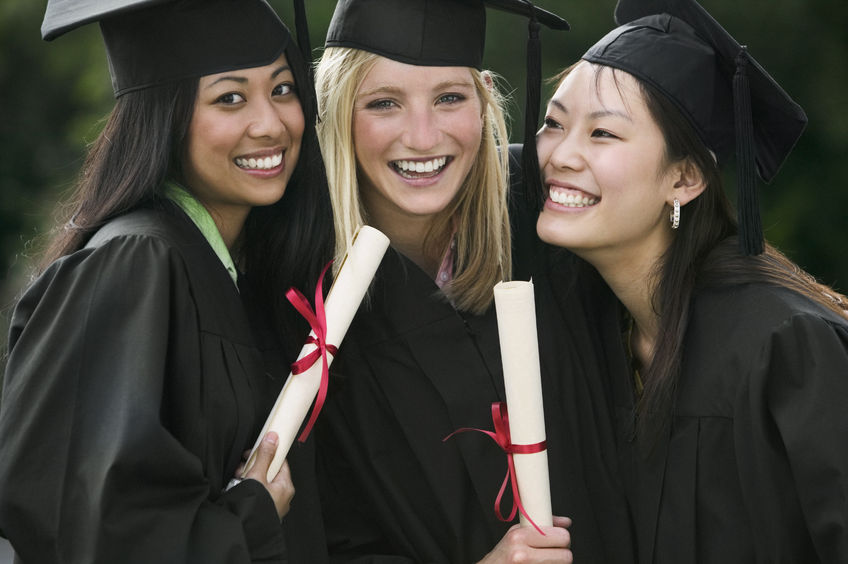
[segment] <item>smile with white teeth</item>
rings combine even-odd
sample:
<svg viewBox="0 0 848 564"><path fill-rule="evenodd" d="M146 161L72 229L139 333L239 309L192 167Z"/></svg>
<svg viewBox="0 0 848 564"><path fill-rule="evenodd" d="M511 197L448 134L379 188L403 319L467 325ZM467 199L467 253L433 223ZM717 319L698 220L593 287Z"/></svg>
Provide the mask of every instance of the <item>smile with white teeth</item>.
<svg viewBox="0 0 848 564"><path fill-rule="evenodd" d="M559 190L552 188L550 191L550 197L553 202L568 207L586 207L594 205L600 200L598 198L584 194L576 194Z"/></svg>
<svg viewBox="0 0 848 564"><path fill-rule="evenodd" d="M240 168L247 169L252 169L263 170L275 168L281 164L283 157L282 152L272 156L261 158L236 158L235 162Z"/></svg>
<svg viewBox="0 0 848 564"><path fill-rule="evenodd" d="M440 173L448 161L448 157L440 157L425 161L411 161L405 160L391 161L390 164L402 177L411 179L435 176Z"/></svg>

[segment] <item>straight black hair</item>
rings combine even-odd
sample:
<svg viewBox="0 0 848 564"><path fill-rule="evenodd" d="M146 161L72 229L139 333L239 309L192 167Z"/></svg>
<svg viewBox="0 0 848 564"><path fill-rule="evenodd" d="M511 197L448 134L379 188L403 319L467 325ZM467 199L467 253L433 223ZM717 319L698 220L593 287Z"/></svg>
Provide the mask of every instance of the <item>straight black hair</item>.
<svg viewBox="0 0 848 564"><path fill-rule="evenodd" d="M63 207L64 219L54 234L39 266L39 271L55 260L82 248L94 233L109 220L141 206L172 207L161 194L165 179L182 180L181 161L197 95L198 78L192 78L123 94L118 98L103 130L91 146L71 197ZM332 216L325 172L315 131L317 103L307 64L293 42L285 52L294 77L306 125L303 136L301 153L283 197L277 203L252 209L245 224L239 262L262 303L271 304L277 333L306 337L306 325L285 299L285 291L293 285L309 295L317 282L322 266L331 259L334 238Z"/></svg>

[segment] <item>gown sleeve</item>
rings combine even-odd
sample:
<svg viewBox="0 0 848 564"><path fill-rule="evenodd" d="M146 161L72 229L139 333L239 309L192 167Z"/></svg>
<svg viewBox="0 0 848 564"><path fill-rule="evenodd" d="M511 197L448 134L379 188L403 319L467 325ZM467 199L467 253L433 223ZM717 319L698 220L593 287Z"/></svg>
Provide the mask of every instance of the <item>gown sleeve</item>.
<svg viewBox="0 0 848 564"><path fill-rule="evenodd" d="M282 561L281 528L271 498L259 482L247 481L218 497L219 488L208 481L199 454L189 450L168 428L185 412L178 402L201 402L205 396L173 398L171 380L201 369L199 336L191 289L180 254L156 237L129 236L113 239L97 248L87 248L54 263L23 296L13 317L0 414L0 527L24 563L229 563Z"/></svg>
<svg viewBox="0 0 848 564"><path fill-rule="evenodd" d="M848 562L848 410L844 404L848 395L848 324L829 321L817 315L800 314L794 316L776 331L761 358L760 370L755 374L748 403L752 406L750 419L740 419L738 431L755 439L740 441L738 455L749 473L748 506L758 508L760 523L752 528L755 535L772 535L776 538L760 538L762 548L784 545L780 536L798 537L797 527L806 527L819 563ZM780 560L780 554L770 554L774 561ZM802 516L800 522L793 521L792 515Z"/></svg>

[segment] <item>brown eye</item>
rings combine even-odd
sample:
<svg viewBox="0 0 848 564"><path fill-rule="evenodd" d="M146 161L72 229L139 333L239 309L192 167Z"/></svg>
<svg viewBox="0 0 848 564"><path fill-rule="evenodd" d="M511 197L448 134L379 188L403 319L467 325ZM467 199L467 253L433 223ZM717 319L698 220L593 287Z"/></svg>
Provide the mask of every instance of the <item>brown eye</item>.
<svg viewBox="0 0 848 564"><path fill-rule="evenodd" d="M273 96L285 96L294 92L295 92L295 87L293 83L289 82L285 82L280 84L275 87L272 93Z"/></svg>
<svg viewBox="0 0 848 564"><path fill-rule="evenodd" d="M230 92L232 93L227 93L217 98L215 102L225 105L233 105L245 101L244 97L239 94Z"/></svg>
<svg viewBox="0 0 848 564"><path fill-rule="evenodd" d="M601 129L595 129L592 133L592 137L614 139L618 139L618 137L608 131Z"/></svg>

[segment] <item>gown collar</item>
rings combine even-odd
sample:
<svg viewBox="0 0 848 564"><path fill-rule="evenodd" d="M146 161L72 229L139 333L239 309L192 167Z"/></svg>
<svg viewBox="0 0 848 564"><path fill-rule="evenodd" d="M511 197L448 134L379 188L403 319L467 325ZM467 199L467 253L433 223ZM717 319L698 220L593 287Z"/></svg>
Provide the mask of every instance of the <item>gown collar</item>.
<svg viewBox="0 0 848 564"><path fill-rule="evenodd" d="M207 241L227 271L233 282L238 289L238 273L229 251L212 217L204 206L186 189L174 181L167 181L164 187L165 196L179 206L193 222Z"/></svg>

